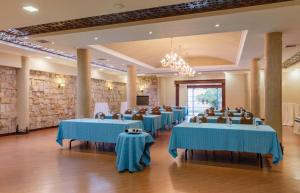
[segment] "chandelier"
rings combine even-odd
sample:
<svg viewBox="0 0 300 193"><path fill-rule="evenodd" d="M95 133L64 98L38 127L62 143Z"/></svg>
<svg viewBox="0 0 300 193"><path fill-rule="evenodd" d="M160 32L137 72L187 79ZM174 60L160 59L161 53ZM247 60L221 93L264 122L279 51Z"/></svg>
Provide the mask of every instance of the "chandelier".
<svg viewBox="0 0 300 193"><path fill-rule="evenodd" d="M193 70L187 62L180 56L175 52L172 49L172 38L171 40L171 52L166 54L162 59L161 61L162 67L168 67L178 72L179 75L184 76L189 76L191 77L195 75L195 70Z"/></svg>

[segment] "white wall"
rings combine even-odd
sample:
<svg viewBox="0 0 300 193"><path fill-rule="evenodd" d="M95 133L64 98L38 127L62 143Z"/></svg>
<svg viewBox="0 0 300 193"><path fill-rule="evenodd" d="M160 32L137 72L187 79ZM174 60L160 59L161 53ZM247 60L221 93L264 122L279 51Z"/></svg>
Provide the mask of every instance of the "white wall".
<svg viewBox="0 0 300 193"><path fill-rule="evenodd" d="M298 63L298 64L291 67L286 70L283 71L282 83L283 89L282 87L282 92L283 102L286 103L295 103L300 104L300 63Z"/></svg>
<svg viewBox="0 0 300 193"><path fill-rule="evenodd" d="M249 92L248 81L248 77L247 73L225 72L226 89L225 87L226 94L225 92L226 100L226 106L230 108L234 108L239 106L243 106L247 109L249 108L248 99Z"/></svg>
<svg viewBox="0 0 300 193"><path fill-rule="evenodd" d="M76 76L77 74L77 70L76 65L73 66L55 63L50 60L45 59L41 58L29 58L30 65L30 69L39 71L48 72L66 75L71 75ZM105 70L101 71L100 71L96 68L92 67L91 70L91 77L95 79L109 80L113 82L122 82L127 83L126 74L122 74L114 75L116 74L105 73ZM21 66L21 56L13 55L12 54L0 53L0 66L6 66L20 68Z"/></svg>

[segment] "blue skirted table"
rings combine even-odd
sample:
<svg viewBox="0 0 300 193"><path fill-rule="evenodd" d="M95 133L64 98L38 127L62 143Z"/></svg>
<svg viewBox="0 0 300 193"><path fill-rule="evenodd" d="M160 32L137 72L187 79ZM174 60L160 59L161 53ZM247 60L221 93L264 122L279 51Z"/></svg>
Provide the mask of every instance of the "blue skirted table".
<svg viewBox="0 0 300 193"><path fill-rule="evenodd" d="M63 140L66 139L98 142L113 143L117 142L118 135L126 129L131 128L143 128L143 125L141 121L127 120L111 120L105 119L107 120L93 119L73 119L69 120L64 120L60 122L58 130L57 138L56 140L58 144L63 145ZM70 145L71 148L71 142Z"/></svg>
<svg viewBox="0 0 300 193"><path fill-rule="evenodd" d="M116 145L115 149L116 155L117 153L116 166L118 171L121 172L127 170L131 172L134 172L139 171L143 169L143 166L149 166L151 161L150 156L150 147L151 145L154 141L152 137L152 136L147 133L144 132L140 134L129 134L124 132L120 134L119 134Z"/></svg>
<svg viewBox="0 0 300 193"><path fill-rule="evenodd" d="M208 116L207 119L208 123L217 123L217 118L218 120L219 116ZM230 117L232 121L232 124L240 124L240 121L241 117ZM263 121L261 119L257 118L255 118L255 122L256 121L258 125L262 125L263 123Z"/></svg>
<svg viewBox="0 0 300 193"><path fill-rule="evenodd" d="M181 106L181 107L183 110L184 116L188 116L188 107L186 106ZM175 109L179 107L173 106L172 109Z"/></svg>
<svg viewBox="0 0 300 193"><path fill-rule="evenodd" d="M235 124L230 126L225 124L201 123L183 123L178 125L173 128L169 144L169 152L174 158L177 157L177 149L179 148L193 150L206 150L246 152L262 154L273 154L273 163L276 164L280 162L283 158L280 144L277 137L276 131L267 125L259 125L257 128L252 125L247 125Z"/></svg>
<svg viewBox="0 0 300 193"><path fill-rule="evenodd" d="M233 117L241 117L242 114L240 113L233 113ZM215 112L215 116L220 116L224 114L220 112ZM204 114L205 113L200 113L197 115L199 115L203 116Z"/></svg>
<svg viewBox="0 0 300 193"><path fill-rule="evenodd" d="M160 115L153 115L149 114L147 115L143 115L143 122L144 130L152 134L153 135L155 135L156 131L162 128L162 116ZM133 115L131 114L125 114L124 117L125 120L132 120ZM107 114L106 119L112 119L112 115L108 115Z"/></svg>
<svg viewBox="0 0 300 193"><path fill-rule="evenodd" d="M174 117L174 116L173 112L167 112L163 111L165 112L161 112L161 117L162 115L161 119L162 123L161 124L163 129L165 129L167 127L169 129L171 129L173 125Z"/></svg>
<svg viewBox="0 0 300 193"><path fill-rule="evenodd" d="M180 123L183 122L185 115L184 117L184 113L183 109L173 109L174 119L174 120L176 123Z"/></svg>

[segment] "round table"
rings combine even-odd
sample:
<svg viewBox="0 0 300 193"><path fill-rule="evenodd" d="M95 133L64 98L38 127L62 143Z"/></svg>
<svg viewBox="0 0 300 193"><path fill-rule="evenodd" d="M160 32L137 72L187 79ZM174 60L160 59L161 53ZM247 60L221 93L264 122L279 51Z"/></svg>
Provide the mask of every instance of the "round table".
<svg viewBox="0 0 300 193"><path fill-rule="evenodd" d="M150 154L150 147L151 145L154 141L151 135L147 133L143 132L139 134L129 134L125 132L119 134L116 145L115 149L116 155L117 153L116 166L118 171L121 172L127 170L130 172L134 172L139 171L143 169L143 166L149 166L151 161Z"/></svg>

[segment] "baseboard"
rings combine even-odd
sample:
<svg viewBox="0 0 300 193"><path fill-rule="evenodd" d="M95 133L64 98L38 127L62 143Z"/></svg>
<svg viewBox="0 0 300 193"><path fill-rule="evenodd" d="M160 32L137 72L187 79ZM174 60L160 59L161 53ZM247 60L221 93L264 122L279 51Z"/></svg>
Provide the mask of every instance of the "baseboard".
<svg viewBox="0 0 300 193"><path fill-rule="evenodd" d="M57 126L52 126L50 127L40 128L29 130L29 132L27 133L15 133L17 132L10 133L6 133L0 134L0 137L10 136L15 135L29 134L31 132L39 131L49 129L53 129L59 127Z"/></svg>

